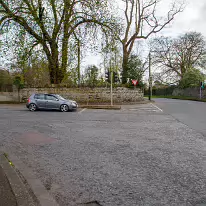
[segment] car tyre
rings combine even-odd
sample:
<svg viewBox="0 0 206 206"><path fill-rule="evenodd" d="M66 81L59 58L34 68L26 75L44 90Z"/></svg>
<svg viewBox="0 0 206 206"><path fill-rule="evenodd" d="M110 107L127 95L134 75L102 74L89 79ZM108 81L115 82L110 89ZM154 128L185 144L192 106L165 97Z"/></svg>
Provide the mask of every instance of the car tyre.
<svg viewBox="0 0 206 206"><path fill-rule="evenodd" d="M29 105L29 110L33 112L37 110L37 108L36 104L32 103Z"/></svg>
<svg viewBox="0 0 206 206"><path fill-rule="evenodd" d="M60 106L60 111L63 112L68 112L69 110L69 109L68 105L64 104Z"/></svg>

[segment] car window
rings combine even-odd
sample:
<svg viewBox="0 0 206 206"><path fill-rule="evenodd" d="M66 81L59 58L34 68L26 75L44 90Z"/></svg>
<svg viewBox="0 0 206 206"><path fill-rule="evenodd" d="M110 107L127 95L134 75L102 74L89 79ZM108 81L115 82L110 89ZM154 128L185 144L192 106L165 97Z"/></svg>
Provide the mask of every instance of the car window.
<svg viewBox="0 0 206 206"><path fill-rule="evenodd" d="M44 94L37 94L33 97L36 99L44 100L45 99Z"/></svg>
<svg viewBox="0 0 206 206"><path fill-rule="evenodd" d="M56 95L57 98L61 100L66 100L66 99L59 95Z"/></svg>
<svg viewBox="0 0 206 206"><path fill-rule="evenodd" d="M57 98L52 95L46 95L46 100L51 100L56 101Z"/></svg>

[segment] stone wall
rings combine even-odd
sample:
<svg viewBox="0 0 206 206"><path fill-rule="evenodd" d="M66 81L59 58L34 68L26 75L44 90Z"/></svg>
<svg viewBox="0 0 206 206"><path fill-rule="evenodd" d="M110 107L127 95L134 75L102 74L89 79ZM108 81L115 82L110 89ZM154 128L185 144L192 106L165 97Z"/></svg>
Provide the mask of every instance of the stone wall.
<svg viewBox="0 0 206 206"><path fill-rule="evenodd" d="M174 96L181 96L190 97L199 98L200 96L200 88L190 88L180 89L176 88L176 90L175 88L172 94ZM202 91L202 98L206 98L206 89L205 89L203 90Z"/></svg>
<svg viewBox="0 0 206 206"><path fill-rule="evenodd" d="M16 92L0 92L0 102L7 102L14 101L18 101L18 93Z"/></svg>
<svg viewBox="0 0 206 206"><path fill-rule="evenodd" d="M83 103L92 102L109 102L110 100L110 88L93 88L95 89L87 88L25 88L21 90L20 91L20 98L21 102L22 102L26 101L31 94L36 93L48 93L59 94L65 98L76 100L78 102L85 102ZM117 87L119 88L113 88L113 97L114 103L132 102L136 102L144 100L143 96L143 92L139 88L135 89L130 89L122 87ZM18 100L18 94L15 90L15 92L13 92L13 99L15 102L17 98ZM9 97L8 97L12 98L12 97L11 93ZM2 101L1 99L0 97L0 101Z"/></svg>

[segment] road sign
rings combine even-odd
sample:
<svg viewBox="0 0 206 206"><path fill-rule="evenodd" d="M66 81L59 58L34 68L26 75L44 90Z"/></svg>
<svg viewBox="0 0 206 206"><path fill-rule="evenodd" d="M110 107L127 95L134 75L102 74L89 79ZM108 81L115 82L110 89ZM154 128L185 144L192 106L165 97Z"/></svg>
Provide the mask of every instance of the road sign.
<svg viewBox="0 0 206 206"><path fill-rule="evenodd" d="M132 83L135 87L138 83L138 81L136 80L132 80Z"/></svg>
<svg viewBox="0 0 206 206"><path fill-rule="evenodd" d="M201 85L201 89L205 89L203 88L205 87L204 82L201 82L201 83L200 87Z"/></svg>

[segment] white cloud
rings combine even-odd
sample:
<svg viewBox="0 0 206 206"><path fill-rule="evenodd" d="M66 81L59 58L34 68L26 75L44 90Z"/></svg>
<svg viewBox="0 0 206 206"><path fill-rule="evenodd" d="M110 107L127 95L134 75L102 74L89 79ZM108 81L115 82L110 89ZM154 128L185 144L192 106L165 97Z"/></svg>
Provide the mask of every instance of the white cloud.
<svg viewBox="0 0 206 206"><path fill-rule="evenodd" d="M206 0L186 0L186 6L183 12L178 14L171 24L166 28L161 31L158 35L171 36L176 36L182 34L186 32L192 31L201 32L206 38L206 20L205 22L206 16ZM159 13L160 15L165 14L168 10L170 3L174 0L162 0L162 4L159 5L158 10L159 8ZM93 56L95 57L90 56L87 60L88 63L92 61L95 63L96 60L93 60L97 57ZM119 7L123 9L124 3L123 5L121 0L119 0ZM98 58L97 62L100 59Z"/></svg>
<svg viewBox="0 0 206 206"><path fill-rule="evenodd" d="M156 35L175 36L176 36L183 33L191 31L195 31L200 32L206 37L206 0L185 0L187 1L187 5L185 9L182 13L178 14L174 20L169 26L169 28L166 28L161 31L162 32ZM86 65L90 65L93 64L98 65L101 61L101 56L96 53L97 54L91 53L89 50L88 52L84 52L86 53L82 63L82 67L85 68ZM176 0L162 0L162 4L160 4L159 9L159 15L166 13L168 10L169 3ZM120 13L123 11L125 5L122 0L116 0L114 1L119 2L119 7L122 11Z"/></svg>
<svg viewBox="0 0 206 206"><path fill-rule="evenodd" d="M162 34L171 36L175 36L186 32L192 31L201 32L206 38L206 20L205 22L206 14L206 1L204 0L187 0L187 4L185 10L177 16L171 24L169 28L164 29L161 33Z"/></svg>

